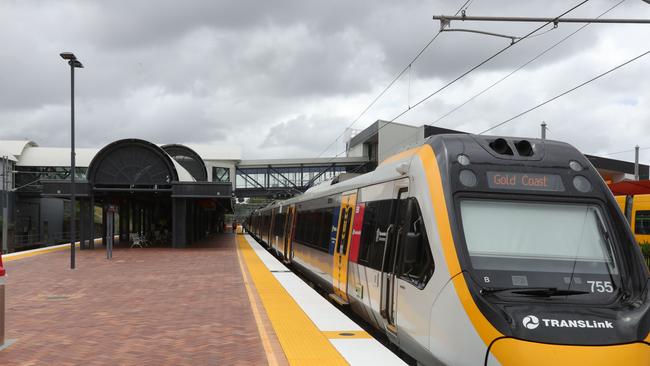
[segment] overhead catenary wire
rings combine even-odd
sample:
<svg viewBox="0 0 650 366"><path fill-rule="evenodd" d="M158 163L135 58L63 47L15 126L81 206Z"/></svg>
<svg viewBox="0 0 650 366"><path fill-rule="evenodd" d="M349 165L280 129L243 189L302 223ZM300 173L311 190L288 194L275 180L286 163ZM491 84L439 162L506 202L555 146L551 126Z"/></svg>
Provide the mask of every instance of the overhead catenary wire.
<svg viewBox="0 0 650 366"><path fill-rule="evenodd" d="M630 149L621 151L603 154L601 155L608 156L615 155L624 153L633 152L635 151L635 148ZM650 147L640 147L639 150L646 150L650 149Z"/></svg>
<svg viewBox="0 0 650 366"><path fill-rule="evenodd" d="M520 113L503 121L493 125L487 129L478 134L483 134L508 123L528 113L533 111L566 95L580 88L629 64L645 56L650 53L650 49L644 52L592 78L559 94Z"/></svg>
<svg viewBox="0 0 650 366"><path fill-rule="evenodd" d="M509 73L472 96L459 105L453 108L432 122L430 124L435 124L449 116L488 91L537 60L588 26L592 23L587 23L578 28L538 54ZM605 15L626 1L627 0L621 0L616 4L609 8L595 18L597 19ZM546 33L546 32L529 37L537 36Z"/></svg>
<svg viewBox="0 0 650 366"><path fill-rule="evenodd" d="M366 106L358 116L344 129L342 133L337 136L317 157L321 157L326 152L344 135L346 131L358 122L363 115L374 106L374 105L405 73L411 69L413 63L417 61L420 57L428 48L440 35L441 31L439 30L425 45L415 56L387 85L371 102L368 106ZM462 10L466 9L473 0L466 0L454 15L458 15Z"/></svg>
<svg viewBox="0 0 650 366"><path fill-rule="evenodd" d="M590 0L584 0L552 20L535 29L524 36L514 41L510 44L468 70L419 101L412 106L399 113L389 122L393 122L413 109L439 93L487 63L515 45L526 39L530 36L546 26L547 25L552 23L567 14L588 2Z"/></svg>
<svg viewBox="0 0 650 366"><path fill-rule="evenodd" d="M391 124L397 119L415 107L429 99L453 84L484 65L518 43L524 40L549 24L553 23L552 21L536 28L516 41L503 48L478 64L471 68L443 86L419 101L411 107L411 106L383 125L378 128L378 131ZM571 12L589 1L590 0L584 0L563 13L553 20L556 20ZM394 147L402 144L409 140L404 140L399 143L391 146L389 150L392 150ZM337 157L346 151L344 151L334 156Z"/></svg>
<svg viewBox="0 0 650 366"><path fill-rule="evenodd" d="M547 34L552 31L556 30L558 27L558 25L557 24L553 24L553 26L549 29L543 32L541 32L537 34L530 36L529 39L538 37Z"/></svg>
<svg viewBox="0 0 650 366"><path fill-rule="evenodd" d="M458 81L498 56L513 46L524 40L544 27L553 22L551 21L536 28L521 38L505 47L462 74L441 88L419 101L412 107L407 108L407 109L399 114L394 118L378 128L377 131L378 132L385 127L393 123L398 118L408 112L413 108L421 104L449 86ZM557 16L554 20L558 19L587 3L590 0L584 0ZM345 149L328 160L328 162L346 153ZM440 34L439 31L436 36Z"/></svg>

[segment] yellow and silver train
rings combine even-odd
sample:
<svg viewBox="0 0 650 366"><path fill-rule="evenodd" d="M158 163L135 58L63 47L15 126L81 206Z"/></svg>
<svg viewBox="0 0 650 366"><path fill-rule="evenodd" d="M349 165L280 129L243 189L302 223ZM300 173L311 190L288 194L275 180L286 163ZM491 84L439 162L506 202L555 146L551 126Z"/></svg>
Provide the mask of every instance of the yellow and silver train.
<svg viewBox="0 0 650 366"><path fill-rule="evenodd" d="M635 195L632 202L630 225L638 243L650 243L650 194L643 194L641 195ZM624 213L625 205L626 196L615 196L616 200L620 208Z"/></svg>
<svg viewBox="0 0 650 366"><path fill-rule="evenodd" d="M438 135L427 140L422 146L400 153L381 163L375 171L348 180L325 182L292 199L272 204L253 213L247 224L248 232L306 277L329 293L332 300L346 305L422 365L650 365L650 277L634 238L610 191L588 160L578 150L562 142L462 135Z"/></svg>

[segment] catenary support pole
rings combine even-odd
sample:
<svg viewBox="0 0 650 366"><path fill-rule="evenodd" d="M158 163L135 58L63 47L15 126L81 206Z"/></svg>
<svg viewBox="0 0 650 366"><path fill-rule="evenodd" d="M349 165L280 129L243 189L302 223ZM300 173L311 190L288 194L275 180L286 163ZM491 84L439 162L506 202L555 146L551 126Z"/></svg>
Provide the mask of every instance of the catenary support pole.
<svg viewBox="0 0 650 366"><path fill-rule="evenodd" d="M3 217L2 226L2 253L8 253L8 194L9 183L7 178L10 170L8 168L8 161L9 161L7 156L3 156L2 159L3 164L2 185L2 219Z"/></svg>
<svg viewBox="0 0 650 366"><path fill-rule="evenodd" d="M635 155L634 172L635 180L637 180L638 181L640 177L639 174L639 152L640 148L637 144L635 147Z"/></svg>

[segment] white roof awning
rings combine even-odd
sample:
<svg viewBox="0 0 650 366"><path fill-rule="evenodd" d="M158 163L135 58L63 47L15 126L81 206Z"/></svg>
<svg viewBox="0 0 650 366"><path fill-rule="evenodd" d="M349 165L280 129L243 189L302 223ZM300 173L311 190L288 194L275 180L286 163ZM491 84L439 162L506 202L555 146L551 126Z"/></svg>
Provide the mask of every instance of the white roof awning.
<svg viewBox="0 0 650 366"><path fill-rule="evenodd" d="M23 152L16 165L18 166L41 167L70 167L70 148L38 147L30 147ZM75 148L75 165L78 167L88 167L90 163L99 150L94 148Z"/></svg>

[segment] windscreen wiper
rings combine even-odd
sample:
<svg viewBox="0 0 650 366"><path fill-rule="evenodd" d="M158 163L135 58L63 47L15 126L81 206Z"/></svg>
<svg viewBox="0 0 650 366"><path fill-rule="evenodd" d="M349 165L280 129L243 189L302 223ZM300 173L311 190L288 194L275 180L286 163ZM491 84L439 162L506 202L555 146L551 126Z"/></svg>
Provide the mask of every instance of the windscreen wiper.
<svg viewBox="0 0 650 366"><path fill-rule="evenodd" d="M515 294L519 294L524 295L540 297L561 296L578 295L583 294L587 294L591 293L587 291L573 290L568 290L560 289L553 287L528 287L524 288L520 287L494 287L490 288L482 288L480 292L482 295L487 294L505 291L510 291Z"/></svg>

